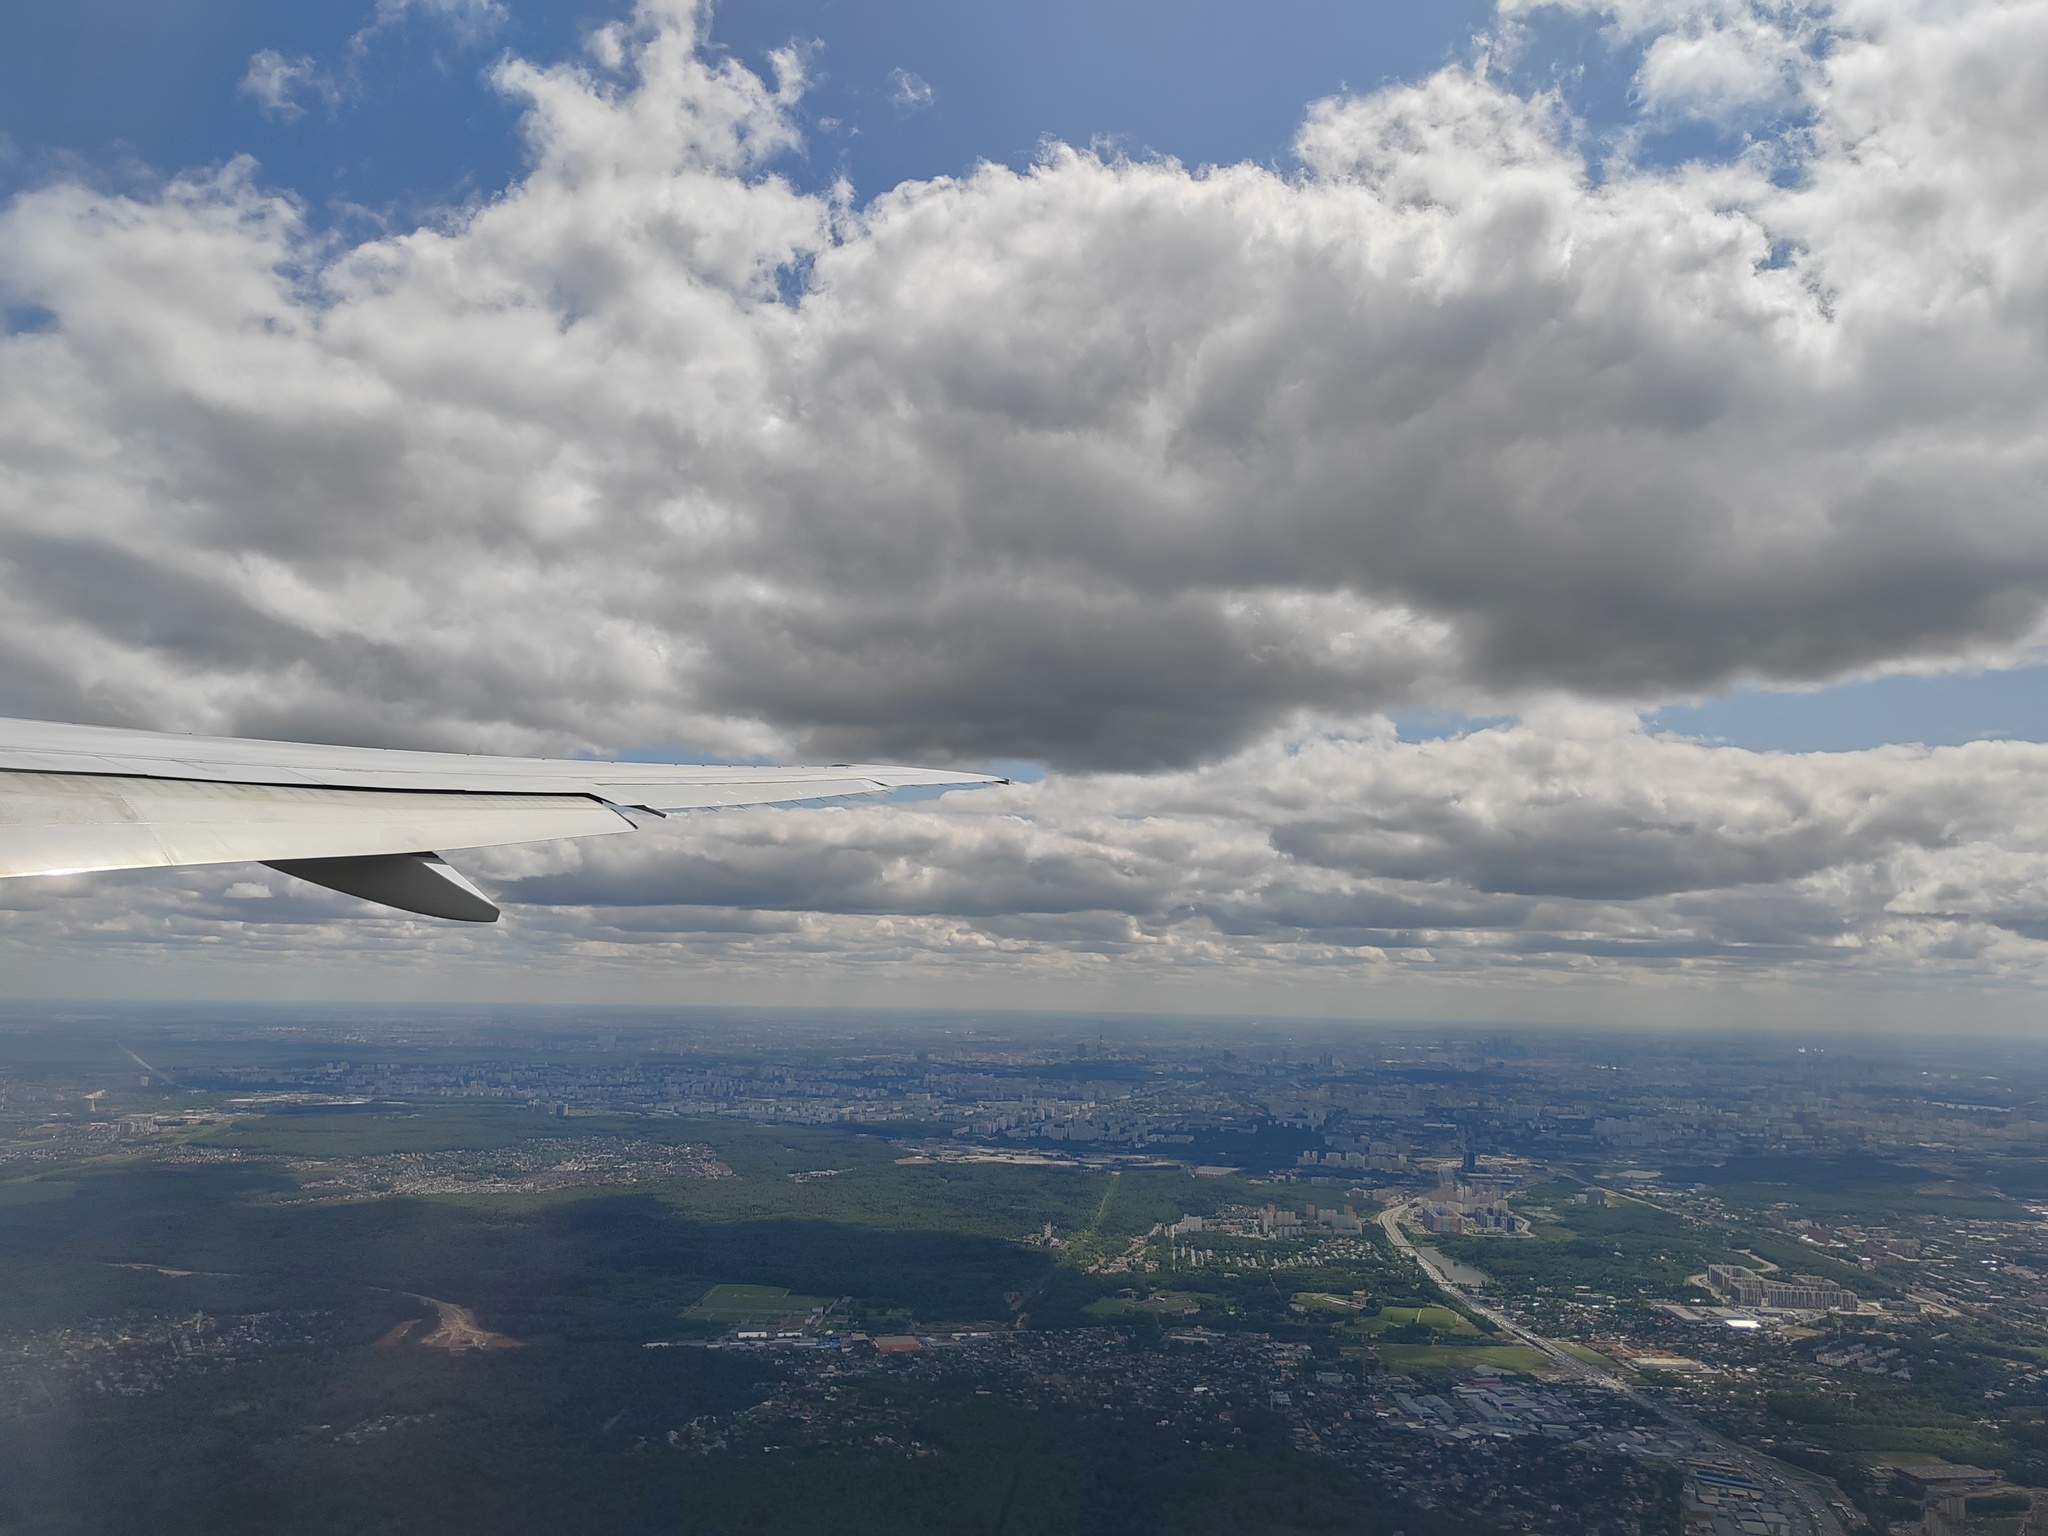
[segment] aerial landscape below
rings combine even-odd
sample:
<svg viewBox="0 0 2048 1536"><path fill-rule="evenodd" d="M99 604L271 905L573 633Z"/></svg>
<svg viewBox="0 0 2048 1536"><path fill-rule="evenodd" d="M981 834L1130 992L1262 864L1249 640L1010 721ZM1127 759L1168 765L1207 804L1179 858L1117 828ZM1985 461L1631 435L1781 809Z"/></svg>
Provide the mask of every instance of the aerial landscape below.
<svg viewBox="0 0 2048 1536"><path fill-rule="evenodd" d="M0 1536L2048 1536L2048 0L74 0L0 6Z"/></svg>
<svg viewBox="0 0 2048 1536"><path fill-rule="evenodd" d="M0 1084L0 1531L607 1531L1671 1533L2022 1532L2048 1522L2048 1052L2031 1042L1893 1043L1513 1032L1442 1034L1084 1016L140 1008L10 1017Z"/></svg>

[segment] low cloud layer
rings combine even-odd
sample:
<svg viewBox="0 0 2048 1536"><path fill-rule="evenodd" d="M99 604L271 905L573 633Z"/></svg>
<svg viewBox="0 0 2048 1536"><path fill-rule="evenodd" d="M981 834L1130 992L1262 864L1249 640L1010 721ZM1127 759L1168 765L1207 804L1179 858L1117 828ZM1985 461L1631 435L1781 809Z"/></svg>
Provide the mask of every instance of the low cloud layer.
<svg viewBox="0 0 2048 1536"><path fill-rule="evenodd" d="M566 948L663 942L696 922L849 946L955 944L1021 954L1447 967L1970 965L2023 973L2048 920L2026 831L2048 758L2024 746L1775 759L1653 739L1586 704L1644 705L1750 678L1789 682L2016 657L2039 641L2048 595L2048 156L2048 3L1514 3L1475 57L1420 82L1306 107L1293 170L1115 161L1052 145L1037 166L902 186L861 207L784 182L804 80L796 52L767 80L705 50L690 0L648 0L572 65L500 64L499 87L526 104L532 171L500 199L360 245L320 234L246 162L183 176L148 198L52 184L0 212L0 301L23 322L0 341L0 711L122 723L516 751L677 743L704 752L1051 763L1046 785L923 808L721 816L633 846L493 857ZM1598 135L1515 69L1526 28L1593 26L1637 60L1638 122ZM1525 725L1408 747L1347 723L1414 703L1522 713ZM1737 146L1709 163L1652 164L1645 136L1693 122ZM289 106L291 60L254 85ZM274 898L219 896L221 923Z"/></svg>
<svg viewBox="0 0 2048 1536"><path fill-rule="evenodd" d="M1383 726L1306 738L1270 736L1211 766L1150 775L1081 775L906 804L698 813L635 836L472 853L459 858L508 908L503 929L480 931L389 916L269 873L190 871L57 882L0 916L0 951L25 964L52 947L119 963L225 941L247 965L366 962L474 983L479 972L626 976L632 995L688 1000L707 975L777 995L818 978L946 981L989 1003L1044 984L1072 1003L1107 988L1184 1007L1255 1003L1262 983L1374 1012L1382 990L1459 992L1482 1018L1490 994L1635 981L1644 1009L1658 996L1760 981L1820 995L1923 985L2024 994L2048 970L2048 745L2004 742L1835 754L1765 754L1649 734L1625 711L1573 709L1444 741L1402 742Z"/></svg>
<svg viewBox="0 0 2048 1536"><path fill-rule="evenodd" d="M968 924L992 941L1083 943L1113 955L1224 950L1258 960L1296 957L1438 971L1630 961L1717 971L1788 965L1835 973L1966 961L2029 970L2048 915L2048 816L2040 804L2048 747L2014 742L1808 755L1762 754L1648 734L1624 715L1576 712L1445 741L1402 743L1389 733L1268 740L1211 767L1163 775L1083 777L944 798L944 803L829 813L766 811L702 816L658 835L564 848L528 874L515 854L496 869L513 901L559 905L813 912L937 919Z"/></svg>

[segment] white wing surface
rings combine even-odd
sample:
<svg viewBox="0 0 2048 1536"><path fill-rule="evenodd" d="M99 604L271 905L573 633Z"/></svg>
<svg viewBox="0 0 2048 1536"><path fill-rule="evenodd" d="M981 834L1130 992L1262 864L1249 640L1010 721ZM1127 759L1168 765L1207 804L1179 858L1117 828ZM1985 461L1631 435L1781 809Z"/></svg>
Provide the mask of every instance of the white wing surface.
<svg viewBox="0 0 2048 1536"><path fill-rule="evenodd" d="M985 775L870 765L747 767L492 757L180 735L0 719L0 877L259 861L323 885L425 914L477 921L495 920L498 909L431 850L630 832L637 824L629 814L802 801L881 793L894 788L967 786L1002 782Z"/></svg>

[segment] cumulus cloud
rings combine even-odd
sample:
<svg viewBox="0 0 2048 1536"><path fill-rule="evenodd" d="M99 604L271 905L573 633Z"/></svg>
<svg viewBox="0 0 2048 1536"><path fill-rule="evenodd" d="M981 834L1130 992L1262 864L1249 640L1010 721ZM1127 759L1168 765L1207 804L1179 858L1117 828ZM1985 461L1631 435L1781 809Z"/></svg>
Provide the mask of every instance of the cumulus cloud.
<svg viewBox="0 0 2048 1536"><path fill-rule="evenodd" d="M497 84L524 107L532 170L499 200L389 238L338 246L244 161L129 197L62 183L21 196L0 215L0 303L52 317L0 342L0 709L130 723L514 750L677 742L715 753L1044 760L1070 772L993 810L716 819L678 856L591 850L518 889L599 929L766 905L811 935L880 919L972 948L1451 955L1810 960L1881 951L1917 965L1940 942L2003 956L2044 922L2030 862L1986 831L2040 771L2026 748L1778 761L1539 721L1427 750L1329 730L1409 701L1524 712L1545 698L1644 704L1752 678L1787 681L2012 658L2039 642L2048 594L2048 283L2047 2L1574 0L1565 6L1639 52L1643 112L1700 114L1768 137L1726 163L1592 163L1570 103L1481 61L1305 110L1294 169L1120 161L1054 144L1036 165L900 186L863 205L789 184L804 66L791 51L766 79L704 48L705 13L687 0L646 0L571 64L502 63ZM301 100L300 63L279 58L249 91L281 112Z"/></svg>
<svg viewBox="0 0 2048 1536"><path fill-rule="evenodd" d="M1703 118L1736 128L1803 107L1812 92L1826 83L1821 59L1828 45L1854 26L1854 8L1797 0L1505 0L1500 12L1511 24L1549 12L1601 20L1612 42L1640 51L1634 82L1638 99L1653 115Z"/></svg>
<svg viewBox="0 0 2048 1536"><path fill-rule="evenodd" d="M1811 111L1796 182L1742 164L1588 174L1558 100L1520 95L1478 66L1310 109L1298 142L1305 172L1113 162L1055 145L1037 167L901 186L864 208L795 191L773 168L798 143L794 55L772 83L701 51L702 14L681 0L650 1L574 66L503 65L500 86L527 104L534 170L504 198L449 225L335 250L244 164L129 199L62 185L17 200L0 231L0 281L58 324L0 344L0 511L17 704L69 695L102 716L273 728L298 723L475 741L685 739L713 749L1036 757L1073 766L1170 764L1229 749L1297 713L1556 690L1623 699L2010 653L2036 637L2048 584L2039 244L2048 191L2033 133L2047 103L2048 10L2038 4L1866 5L1800 84ZM135 601L109 613L52 570L131 569ZM1671 11L1730 28L1726 6Z"/></svg>

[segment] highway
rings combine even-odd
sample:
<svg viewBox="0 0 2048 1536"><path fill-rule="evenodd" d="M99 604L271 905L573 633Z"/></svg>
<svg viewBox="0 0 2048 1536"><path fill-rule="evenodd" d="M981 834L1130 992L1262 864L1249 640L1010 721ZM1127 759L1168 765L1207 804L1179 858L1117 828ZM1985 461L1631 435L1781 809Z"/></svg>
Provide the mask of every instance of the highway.
<svg viewBox="0 0 2048 1536"><path fill-rule="evenodd" d="M1556 1341L1529 1330L1500 1309L1484 1301L1456 1283L1414 1245L1400 1219L1415 1209L1414 1201L1389 1206L1377 1220L1394 1248L1414 1262L1432 1284L1463 1308L1495 1325L1502 1333L1548 1357L1568 1377L1618 1393L1671 1426L1686 1431L1712 1447L1716 1455L1744 1469L1804 1513L1814 1536L1846 1536L1840 1521L1819 1493L1784 1473L1775 1463L1724 1437L1704 1425L1642 1395L1618 1374L1581 1358Z"/></svg>

